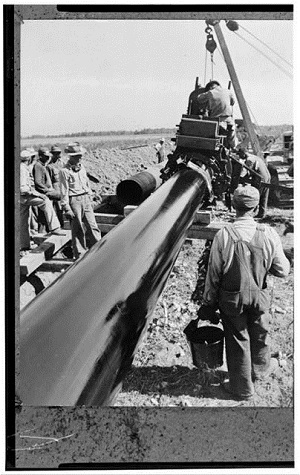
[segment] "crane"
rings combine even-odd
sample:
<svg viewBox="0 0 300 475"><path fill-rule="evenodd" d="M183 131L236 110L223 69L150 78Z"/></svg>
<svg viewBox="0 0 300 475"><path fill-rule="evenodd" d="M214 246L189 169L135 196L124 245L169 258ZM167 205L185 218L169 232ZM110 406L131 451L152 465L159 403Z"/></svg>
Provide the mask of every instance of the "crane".
<svg viewBox="0 0 300 475"><path fill-rule="evenodd" d="M233 86L239 105L242 115L245 127L249 135L250 140L254 154L262 157L262 153L259 142L252 123L248 109L237 74L226 43L220 24L220 20L207 20L206 23L209 28L209 25L213 26L221 48L225 61ZM205 30L208 32L208 29Z"/></svg>

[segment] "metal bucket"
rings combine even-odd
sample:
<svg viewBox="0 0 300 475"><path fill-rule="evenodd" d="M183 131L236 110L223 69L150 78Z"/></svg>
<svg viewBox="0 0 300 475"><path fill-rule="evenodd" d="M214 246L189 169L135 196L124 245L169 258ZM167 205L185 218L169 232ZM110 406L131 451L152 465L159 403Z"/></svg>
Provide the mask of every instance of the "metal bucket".
<svg viewBox="0 0 300 475"><path fill-rule="evenodd" d="M208 368L214 369L223 365L224 334L223 330L220 327L206 324L197 328L197 320L192 320L184 330L186 336L190 347L193 361L193 364L199 368L203 368L203 365L206 364Z"/></svg>

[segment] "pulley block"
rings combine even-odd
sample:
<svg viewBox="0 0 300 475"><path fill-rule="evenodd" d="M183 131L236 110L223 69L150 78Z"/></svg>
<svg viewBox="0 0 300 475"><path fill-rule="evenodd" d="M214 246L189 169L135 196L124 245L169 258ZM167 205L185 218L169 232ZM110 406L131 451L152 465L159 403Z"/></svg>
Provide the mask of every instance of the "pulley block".
<svg viewBox="0 0 300 475"><path fill-rule="evenodd" d="M206 48L212 55L217 47L217 45L212 34L208 34L207 37L206 46Z"/></svg>

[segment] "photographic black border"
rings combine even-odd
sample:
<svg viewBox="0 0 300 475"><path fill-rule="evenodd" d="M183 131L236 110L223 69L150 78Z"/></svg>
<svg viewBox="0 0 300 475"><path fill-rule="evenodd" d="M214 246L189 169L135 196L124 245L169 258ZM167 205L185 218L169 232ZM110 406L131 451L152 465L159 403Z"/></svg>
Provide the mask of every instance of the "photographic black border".
<svg viewBox="0 0 300 475"><path fill-rule="evenodd" d="M24 20L75 19L106 19L123 18L140 19L144 18L157 19L204 19L203 14L207 13L223 19L225 12L227 19L273 19L289 19L293 13L293 5L282 4L264 5L56 5L4 5L4 139L5 245L5 328L6 350L5 372L6 382L6 470L28 471L29 470L110 470L173 469L191 468L196 469L281 468L294 468L294 461L286 458L282 449L281 460L270 460L259 460L259 456L252 460L247 460L247 447L242 447L245 452L245 461L201 462L179 461L171 462L132 462L128 453L128 461L119 462L87 463L83 464L74 461L74 453L70 452L70 460L58 461L57 467L32 466L18 467L16 453L16 438L21 429L27 427L27 423L34 421L40 426L43 419L43 410L50 417L56 413L58 417L76 417L83 412L89 421L95 414L101 419L104 410L113 419L108 431L107 437L113 437L115 428L113 413L119 417L122 410L129 419L134 419L138 413L151 411L152 415L157 414L156 425L162 414L169 419L170 427L163 419L160 431L166 436L172 428L172 420L180 411L190 415L192 410L200 425L203 414L211 414L212 420L226 423L226 419L219 415L232 415L233 409L237 428L239 427L239 416L248 417L251 422L261 417L266 422L270 417L270 431L274 431L274 421L278 419L278 434L264 433L265 441L256 435L260 425L253 422L253 436L257 441L261 453L266 445L266 439L272 435L275 445L282 441L283 433L286 445L293 446L294 441L293 408L206 408L158 408L83 408L20 408L16 410L14 398L18 383L14 377L18 362L16 355L18 344L18 322L19 314L14 309L18 308L19 296L19 268L17 247L18 223L18 191L19 175L18 166L20 127L20 96L19 92L20 42L19 26ZM15 151L15 162L11 157ZM182 449L185 441L181 438ZM287 426L282 428L283 420ZM90 428L87 423L87 435ZM32 452L32 461L36 455ZM122 459L126 458L126 450Z"/></svg>

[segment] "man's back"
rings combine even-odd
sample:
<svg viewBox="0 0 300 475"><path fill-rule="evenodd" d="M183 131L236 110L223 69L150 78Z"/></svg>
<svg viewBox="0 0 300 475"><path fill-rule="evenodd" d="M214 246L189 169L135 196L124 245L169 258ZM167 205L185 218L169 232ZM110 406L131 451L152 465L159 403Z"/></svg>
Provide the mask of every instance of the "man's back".
<svg viewBox="0 0 300 475"><path fill-rule="evenodd" d="M247 154L247 158L245 164L251 168L258 173L262 177L263 181L268 182L270 181L270 173L267 167L267 166L262 158L258 156L250 154Z"/></svg>
<svg viewBox="0 0 300 475"><path fill-rule="evenodd" d="M288 275L290 268L289 263L284 254L280 238L276 231L270 226L265 224L264 226L263 241L264 258L266 259L266 266L268 270L272 268L272 273L283 278ZM230 238L226 226L217 233L215 238L214 247L216 246L218 250L218 258L221 262L219 264L221 270L222 267L222 273L227 271L232 260L234 251L233 242ZM230 226L235 230L236 230L242 239L247 242L251 242L254 237L258 225L252 217L242 217L236 219Z"/></svg>
<svg viewBox="0 0 300 475"><path fill-rule="evenodd" d="M209 117L216 118L220 117L222 120L228 117L232 117L232 107L235 102L234 97L231 91L220 86L215 86L206 92L199 95L198 99L200 106L208 108L209 113Z"/></svg>
<svg viewBox="0 0 300 475"><path fill-rule="evenodd" d="M210 114L209 112L210 117L232 116L232 106L234 103L234 99L232 94L230 90L218 86L208 92L208 100L209 108Z"/></svg>

